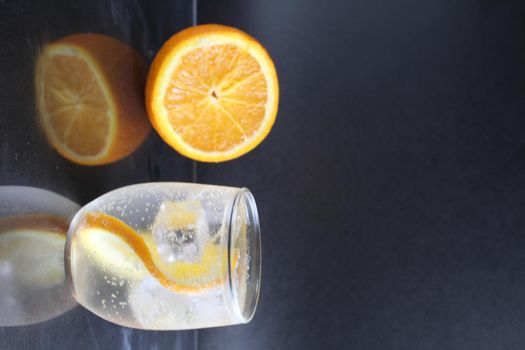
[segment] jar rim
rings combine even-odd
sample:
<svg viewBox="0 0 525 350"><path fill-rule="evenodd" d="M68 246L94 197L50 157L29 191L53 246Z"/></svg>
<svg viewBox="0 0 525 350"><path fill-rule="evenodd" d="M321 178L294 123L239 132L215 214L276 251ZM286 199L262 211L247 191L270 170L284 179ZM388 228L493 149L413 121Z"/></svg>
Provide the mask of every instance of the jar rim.
<svg viewBox="0 0 525 350"><path fill-rule="evenodd" d="M233 306L235 315L242 323L246 323L250 322L255 313L260 292L262 260L261 257L261 247L260 226L256 203L252 193L246 188L241 188L234 198L230 217L228 237L228 276L230 295L233 301ZM241 262L240 266L235 266L235 255L241 255L237 257ZM245 241L240 235L246 234Z"/></svg>

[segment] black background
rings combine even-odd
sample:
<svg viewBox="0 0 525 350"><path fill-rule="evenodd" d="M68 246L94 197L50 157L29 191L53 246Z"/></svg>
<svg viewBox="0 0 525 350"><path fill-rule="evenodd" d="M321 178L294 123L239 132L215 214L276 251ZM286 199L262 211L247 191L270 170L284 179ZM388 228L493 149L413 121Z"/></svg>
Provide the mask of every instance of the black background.
<svg viewBox="0 0 525 350"><path fill-rule="evenodd" d="M229 24L251 33L267 47L277 66L281 89L280 111L272 133L258 149L237 161L218 165L199 165L200 181L230 184L244 184L252 189L259 205L263 234L263 287L258 311L250 325L199 332L201 349L486 349L525 349L525 83L525 5L524 1L387 0L314 1L257 0L253 1L199 1L199 21Z"/></svg>
<svg viewBox="0 0 525 350"><path fill-rule="evenodd" d="M251 324L198 331L199 349L414 349L525 349L525 122L525 2L516 0L360 0L338 1L292 0L199 0L197 22L227 24L243 29L261 41L275 61L280 81L280 110L272 132L257 149L237 160L220 164L197 164L197 182L250 187L258 202L263 237L263 287L257 312ZM10 98L27 92L32 83L20 78L13 89L6 65L25 61L2 52L0 85L12 87L0 92L0 152L0 184L37 185L68 196L82 204L108 190L134 182L192 180L192 163L170 150L154 133L133 156L108 167L90 168L77 167L57 157L50 148L37 151L28 146L26 134L8 127L30 108ZM125 335L133 348L181 349L192 333L127 332L78 308L56 321L23 329L0 329L0 348L35 348L49 348L57 338L69 347L76 342L81 348L125 348ZM189 2L175 1L167 11L164 2L156 1L152 5L140 4L136 12L146 14L145 30L136 30L135 17L101 20L97 11L92 20L103 23L101 31L134 41L149 60L162 41L173 32L191 24ZM20 55L26 28L19 25L32 11L27 8L14 17L2 11L0 15L13 19L9 28L19 28L3 46ZM122 12L131 11L122 1L111 1ZM37 175L38 163L53 166ZM140 39L146 31L147 44L142 45ZM89 12L84 11L78 18L85 19Z"/></svg>

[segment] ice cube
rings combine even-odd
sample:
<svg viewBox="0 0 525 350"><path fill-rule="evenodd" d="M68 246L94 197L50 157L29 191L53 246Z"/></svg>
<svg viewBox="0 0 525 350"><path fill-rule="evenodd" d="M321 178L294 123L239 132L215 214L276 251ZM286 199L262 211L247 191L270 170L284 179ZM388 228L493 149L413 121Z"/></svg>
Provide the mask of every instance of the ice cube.
<svg viewBox="0 0 525 350"><path fill-rule="evenodd" d="M218 236L224 233L224 218L225 214L232 202L232 194L230 189L218 189L216 190L212 190L201 193L194 194L195 198L200 201L204 211L206 212L206 218L208 223L210 234L214 240Z"/></svg>
<svg viewBox="0 0 525 350"><path fill-rule="evenodd" d="M183 293L177 293L167 289L159 283L159 281L153 277L146 277L139 286L130 293L129 300L135 320L145 329L158 329L171 330L192 329L198 327L205 327L226 325L231 323L230 319L224 306L222 290L220 288L208 290L204 293L187 294Z"/></svg>
<svg viewBox="0 0 525 350"><path fill-rule="evenodd" d="M199 201L186 201L182 202L166 202L162 203L152 226L152 232L160 257L167 262L181 261L192 262L198 262L201 257L205 241L209 238L209 231L205 213Z"/></svg>
<svg viewBox="0 0 525 350"><path fill-rule="evenodd" d="M192 307L191 300L188 296L170 291L165 288L154 277L146 277L140 285L132 291L129 297L129 302L136 320L140 325L146 329L166 329L170 330L179 329L192 328L193 324L192 320L187 318L186 314L191 314Z"/></svg>

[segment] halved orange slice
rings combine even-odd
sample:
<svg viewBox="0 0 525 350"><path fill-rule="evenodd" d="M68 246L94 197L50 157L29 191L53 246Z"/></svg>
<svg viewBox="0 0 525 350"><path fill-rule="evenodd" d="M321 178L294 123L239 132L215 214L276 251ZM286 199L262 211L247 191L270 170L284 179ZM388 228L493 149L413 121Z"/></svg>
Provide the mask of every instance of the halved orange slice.
<svg viewBox="0 0 525 350"><path fill-rule="evenodd" d="M262 45L248 34L234 28L218 25L201 25L181 31L168 40L157 54L150 69L146 86L146 106L152 124L161 137L176 150L187 157L204 162L218 162L236 158L255 148L269 133L274 123L278 109L279 89L276 71L272 60Z"/></svg>
<svg viewBox="0 0 525 350"><path fill-rule="evenodd" d="M145 61L132 47L108 36L97 34L75 34L63 38L45 46L38 59L35 78L37 105L41 124L50 143L61 155L74 162L85 165L97 165L109 163L120 159L132 153L145 139L150 129L144 106L143 92L145 72Z"/></svg>

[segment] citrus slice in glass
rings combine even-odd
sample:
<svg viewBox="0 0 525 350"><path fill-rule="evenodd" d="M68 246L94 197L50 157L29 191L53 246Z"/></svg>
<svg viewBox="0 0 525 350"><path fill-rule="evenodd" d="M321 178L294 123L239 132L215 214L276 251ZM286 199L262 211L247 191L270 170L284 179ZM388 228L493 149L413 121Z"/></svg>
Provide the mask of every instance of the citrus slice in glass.
<svg viewBox="0 0 525 350"><path fill-rule="evenodd" d="M121 220L101 212L89 212L84 215L78 227L79 238L90 256L96 258L97 264L115 275L136 280L141 279L148 273L157 280L165 287L176 292L195 292L212 288L223 283L228 271L227 250L220 247L211 241L206 242L199 262L187 262L181 261L167 262L161 258L153 238L150 234L140 234Z"/></svg>
<svg viewBox="0 0 525 350"><path fill-rule="evenodd" d="M78 233L78 241L76 245L81 247L85 250L88 257L96 267L106 272L110 272L111 276L130 282L137 282L143 279L148 273L142 261L133 248L119 235L113 233L111 228L93 226L84 226Z"/></svg>

